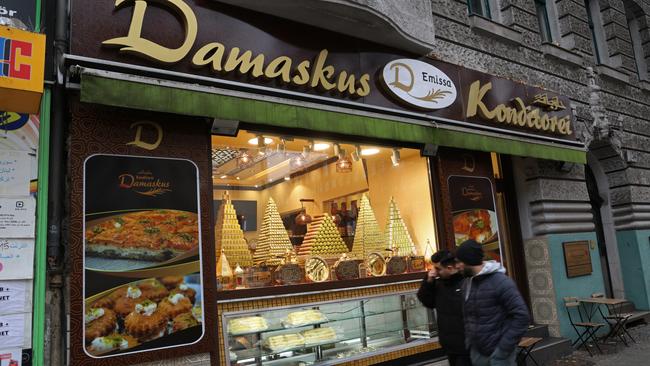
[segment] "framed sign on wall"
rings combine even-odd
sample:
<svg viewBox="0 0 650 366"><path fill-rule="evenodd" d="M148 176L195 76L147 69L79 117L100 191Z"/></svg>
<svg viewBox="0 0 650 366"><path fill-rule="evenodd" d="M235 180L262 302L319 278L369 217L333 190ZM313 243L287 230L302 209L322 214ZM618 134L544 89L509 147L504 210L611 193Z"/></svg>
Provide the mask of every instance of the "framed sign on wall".
<svg viewBox="0 0 650 366"><path fill-rule="evenodd" d="M566 271L568 278L590 275L592 272L592 265L590 253L590 245L589 241L576 241L574 242L564 242L563 247Z"/></svg>

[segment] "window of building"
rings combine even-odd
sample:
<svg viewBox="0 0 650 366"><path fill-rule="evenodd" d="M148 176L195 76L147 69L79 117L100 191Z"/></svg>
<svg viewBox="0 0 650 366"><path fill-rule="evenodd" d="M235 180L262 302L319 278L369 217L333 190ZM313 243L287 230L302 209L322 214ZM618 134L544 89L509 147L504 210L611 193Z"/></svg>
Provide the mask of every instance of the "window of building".
<svg viewBox="0 0 650 366"><path fill-rule="evenodd" d="M492 19L490 7L490 0L468 0L468 7L470 15L478 15L490 19Z"/></svg>
<svg viewBox="0 0 650 366"><path fill-rule="evenodd" d="M608 55L605 37L599 2L598 0L585 0L585 5L588 17L588 23L592 37L592 43L595 61L599 64L606 64L608 60Z"/></svg>
<svg viewBox="0 0 650 366"><path fill-rule="evenodd" d="M535 0L536 10L539 24L540 34L542 42L549 43L554 41L553 35L551 31L551 27L549 15L549 11L546 0Z"/></svg>
<svg viewBox="0 0 650 366"><path fill-rule="evenodd" d="M634 55L635 62L638 74L640 80L648 80L648 70L641 35L641 24L644 24L644 14L641 8L636 4L629 2L625 2L625 9Z"/></svg>
<svg viewBox="0 0 650 366"><path fill-rule="evenodd" d="M391 274L390 262L394 256L404 258L404 271L417 271L425 256L431 256L436 247L436 235L427 158L421 157L420 150L396 146L381 146L329 139L297 137L278 133L271 134L241 130L236 137L212 136L212 148L216 246L218 254L217 273L221 290L349 279ZM288 271L277 278L278 267L294 264L294 272ZM337 263L342 260L355 261L338 274ZM274 281L265 281L271 277L259 273L274 273ZM238 274L242 277L239 281L233 280Z"/></svg>

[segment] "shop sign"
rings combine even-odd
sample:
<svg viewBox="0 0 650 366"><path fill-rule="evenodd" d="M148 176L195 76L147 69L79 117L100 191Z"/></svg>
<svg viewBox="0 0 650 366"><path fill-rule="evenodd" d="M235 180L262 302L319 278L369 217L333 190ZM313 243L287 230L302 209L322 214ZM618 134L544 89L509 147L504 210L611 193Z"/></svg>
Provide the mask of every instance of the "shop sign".
<svg viewBox="0 0 650 366"><path fill-rule="evenodd" d="M592 265L589 245L589 241L578 241L574 242L567 242L563 243L563 248L565 261L566 273L568 278L589 275L592 273Z"/></svg>
<svg viewBox="0 0 650 366"><path fill-rule="evenodd" d="M41 96L43 91L45 52L45 39L44 35L7 27L0 27L0 111L12 111L20 113L37 113L39 109Z"/></svg>
<svg viewBox="0 0 650 366"><path fill-rule="evenodd" d="M190 312L203 308L200 220L198 176L197 166L190 160L167 158L97 154L86 159L84 169L84 274L83 278L84 314L98 311L94 304L110 299L116 292L125 291L130 299L141 306L135 310L141 315L139 324L125 320L125 328L118 333L148 332L147 340L136 343L128 342L128 337L120 338L124 344L115 346L107 339L97 338L83 348L88 356L97 359L114 357L146 351L151 351L195 344L204 337L204 322L202 314L194 313L195 324L173 333L151 321L166 311L163 307L172 303ZM179 277L184 287L178 291L193 291L191 299L183 293L177 298L166 300L167 291L160 281L167 276ZM165 294L156 302L148 301L146 290ZM121 240L118 246L111 241L111 237ZM117 321L114 317L112 326L117 327ZM147 243L147 248L142 250L142 243ZM117 314L121 318L126 318L127 314ZM83 334L77 334L82 340Z"/></svg>
<svg viewBox="0 0 650 366"><path fill-rule="evenodd" d="M383 70L383 82L385 86L393 95L411 106L427 110L441 109L450 106L456 99L456 88L453 81L443 72L430 64L421 61L410 59L398 59L387 64Z"/></svg>
<svg viewBox="0 0 650 366"><path fill-rule="evenodd" d="M499 235L499 228L491 180L487 177L450 175L447 183L450 197L455 244L458 246L467 240L473 240L482 245L486 259L502 262L502 256Z"/></svg>
<svg viewBox="0 0 650 366"><path fill-rule="evenodd" d="M393 113L416 112L432 119L459 121L469 127L506 133L510 131L569 141L575 141L572 115L568 98L537 88L443 62L360 41L354 38L301 24L285 21L212 2L193 0L169 0L164 2L149 0L98 2L86 0L72 0L72 18L73 32L85 35L71 39L71 52L76 55L174 71L192 77L196 75L205 80L236 82L240 86L249 85L284 94L289 98L311 99L321 103L324 96L331 103L377 108Z"/></svg>

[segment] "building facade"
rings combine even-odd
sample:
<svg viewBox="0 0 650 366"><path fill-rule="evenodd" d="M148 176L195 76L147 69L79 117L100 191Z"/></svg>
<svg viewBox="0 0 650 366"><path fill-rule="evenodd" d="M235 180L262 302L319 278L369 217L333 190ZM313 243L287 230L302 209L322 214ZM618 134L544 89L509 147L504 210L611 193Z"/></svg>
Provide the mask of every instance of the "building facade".
<svg viewBox="0 0 650 366"><path fill-rule="evenodd" d="M650 308L650 162L648 117L650 109L650 2L637 1L458 1L454 0L364 1L275 1L272 5L252 0L202 2L170 0L159 6L144 0L113 4L77 0L59 3L71 45L58 60L66 100L52 105L66 114L66 209L61 247L66 249L64 295L49 313L48 332L64 329L70 334L51 343L51 364L160 364L207 364L263 363L276 357L299 357L268 346L272 324L256 331L256 340L241 341L232 329L238 317L284 317L289 310L351 303L365 297L388 302L401 296L402 306L417 287L423 268L416 264L434 249L452 248L464 237L462 220L477 220L470 212L490 212L491 231L485 235L486 250L505 265L529 303L535 324L547 325L552 336L575 338L564 308L564 297L589 297L595 293L630 300L639 310ZM163 282L164 277L182 277L200 296L191 296L192 308L203 308L193 331L132 344L123 335L124 349L99 352L88 332L87 314L122 290L148 294L161 284L175 292L181 285ZM119 271L94 257L106 247L90 248L91 236L103 233L108 219L118 230L123 220L106 213L154 210L186 211L198 219L187 241L198 240L197 253L161 263L162 273L112 256ZM429 329L422 340L412 336L418 313L409 306L401 308L406 326L397 330L405 340L385 348L369 346L329 354L348 364L372 364L425 353L436 355L435 330ZM347 279L335 269L345 260L319 255L337 281L305 273L292 281L290 274L318 264L312 249L324 235L330 219L354 258L369 266ZM414 87L399 83L398 60L446 93L431 98L438 104L457 94L445 108L429 109L399 92ZM519 115L523 109L554 119L552 133ZM310 213L319 224L305 233L293 227ZM275 287L251 284L285 270ZM306 352L317 361L327 359L328 349ZM389 232L371 252L375 230ZM367 338L350 335L343 324L338 341ZM266 170L254 171L249 161L267 161ZM368 239L356 247L362 220ZM307 69L311 61L322 69L320 79ZM244 358L245 352L259 346L261 355ZM319 141L335 152L317 154ZM145 226L144 234L159 235L158 227ZM271 164L269 156L281 153L286 159ZM62 321L61 311L71 318L69 329ZM120 176L119 190L107 183ZM376 145L381 162L369 154ZM286 249L300 257L295 264ZM286 247L282 228L289 230ZM473 197L473 207L461 199Z"/></svg>

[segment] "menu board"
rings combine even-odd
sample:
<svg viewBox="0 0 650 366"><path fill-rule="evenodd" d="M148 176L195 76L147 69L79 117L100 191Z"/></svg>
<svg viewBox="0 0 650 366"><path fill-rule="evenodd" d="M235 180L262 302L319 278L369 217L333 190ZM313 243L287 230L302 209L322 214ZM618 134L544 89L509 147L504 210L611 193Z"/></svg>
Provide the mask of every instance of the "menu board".
<svg viewBox="0 0 650 366"><path fill-rule="evenodd" d="M201 248L198 169L192 161L180 159L113 155L94 155L85 160L84 171L84 301L85 325L83 335L85 351L90 357L100 358L191 344L200 340L204 333L201 263Z"/></svg>
<svg viewBox="0 0 650 366"><path fill-rule="evenodd" d="M492 260L501 261L502 256L499 239L497 215L495 209L495 204L492 184L489 178L471 176L449 175L448 182L453 220L454 239L457 246L470 239L474 240L483 246L486 260Z"/></svg>

